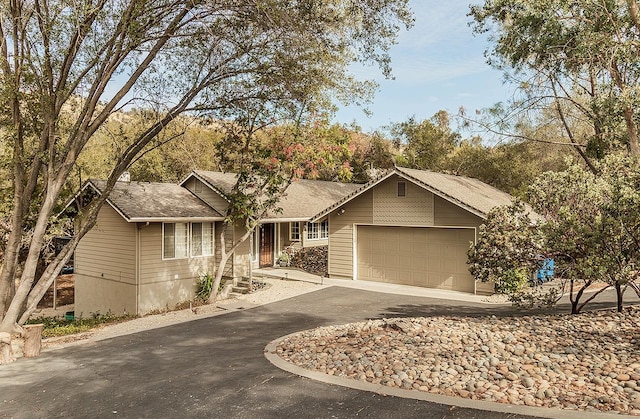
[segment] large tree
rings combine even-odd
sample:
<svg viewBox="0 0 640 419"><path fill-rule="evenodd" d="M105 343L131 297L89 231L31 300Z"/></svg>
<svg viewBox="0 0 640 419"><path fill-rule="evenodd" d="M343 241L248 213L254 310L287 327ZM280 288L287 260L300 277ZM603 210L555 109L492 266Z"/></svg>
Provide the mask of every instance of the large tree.
<svg viewBox="0 0 640 419"><path fill-rule="evenodd" d="M487 0L483 4L471 8L475 32L489 34L492 46L486 53L490 64L505 71L507 75L519 88L519 93L511 104L500 112L500 122L511 121L513 128L526 113L531 121L552 123L562 130L553 142L563 142L574 147L591 169L595 171L594 159L598 159L613 150L622 149L633 155L640 155L637 111L640 99L637 90L640 73L640 55L637 50L640 39L640 26L637 1L587 0L578 2L569 0ZM505 133L505 125L494 128Z"/></svg>
<svg viewBox="0 0 640 419"><path fill-rule="evenodd" d="M540 226L545 238L545 251L551 254L562 268L570 287L569 294L572 305L572 313L577 313L598 294L593 294L582 303L581 299L586 290L598 281L604 283L599 288L600 292L609 287L616 288L618 312L623 310L623 294L628 285L635 288L634 282L638 276L636 264L640 256L640 214L637 210L640 203L640 170L637 158L612 153L597 164L598 175L574 165L562 172L549 172L542 175L530 189L531 201L537 212L545 218Z"/></svg>
<svg viewBox="0 0 640 419"><path fill-rule="evenodd" d="M349 75L349 64L357 60L378 64L386 75L390 71L387 52L401 26L411 24L406 0L338 0L318 2L283 0L90 0L82 2L24 0L0 2L0 131L2 152L8 154L12 199L7 217L9 222L0 275L0 331L10 332L33 310L84 234L94 225L98 211L122 172L146 150L155 145L159 135L181 115L206 114L213 118L230 119L259 103L262 111L274 109L274 118L292 118L287 112L312 111L325 104L331 93L353 99L370 90ZM76 225L76 234L69 244L47 265L42 275L35 270L55 211L75 163L92 137L119 109L134 105L147 111L145 122L118 140L103 194L82 211Z"/></svg>
<svg viewBox="0 0 640 419"><path fill-rule="evenodd" d="M462 136L450 128L448 114L444 111L440 111L428 120L418 121L413 116L404 122L393 124L390 128L395 146L402 149L402 155L397 157L397 163L402 166L426 170L439 171L444 169L446 161L449 155L460 142Z"/></svg>

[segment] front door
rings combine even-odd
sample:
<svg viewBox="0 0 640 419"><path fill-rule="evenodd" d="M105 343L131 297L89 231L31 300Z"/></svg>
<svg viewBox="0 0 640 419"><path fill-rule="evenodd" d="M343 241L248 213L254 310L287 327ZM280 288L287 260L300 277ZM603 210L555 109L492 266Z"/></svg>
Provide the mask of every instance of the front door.
<svg viewBox="0 0 640 419"><path fill-rule="evenodd" d="M274 224L264 224L260 226L260 255L259 266L262 267L273 266L274 262Z"/></svg>

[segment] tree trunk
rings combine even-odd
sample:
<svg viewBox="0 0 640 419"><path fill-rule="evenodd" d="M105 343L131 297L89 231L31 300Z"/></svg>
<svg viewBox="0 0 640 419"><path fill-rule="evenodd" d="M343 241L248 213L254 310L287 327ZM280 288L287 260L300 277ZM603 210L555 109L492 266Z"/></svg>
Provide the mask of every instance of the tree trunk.
<svg viewBox="0 0 640 419"><path fill-rule="evenodd" d="M11 344L11 334L4 332L0 332L0 364L4 364L9 363L14 361L15 359L13 355Z"/></svg>
<svg viewBox="0 0 640 419"><path fill-rule="evenodd" d="M42 332L44 328L44 324L34 324L30 325L26 325L23 327L24 331L24 350L23 348L24 357L35 357L39 356L41 352L42 340Z"/></svg>
<svg viewBox="0 0 640 419"><path fill-rule="evenodd" d="M623 297L624 291L620 283L616 281L615 285L617 300L617 312L621 313L623 310Z"/></svg>
<svg viewBox="0 0 640 419"><path fill-rule="evenodd" d="M47 228L50 215L61 187L61 181L57 184L49 182L46 196L38 215L37 221L34 227L28 254L21 277L20 283L10 304L0 323L0 331L12 333L24 307L33 284L35 280L36 270L44 243L44 238Z"/></svg>
<svg viewBox="0 0 640 419"><path fill-rule="evenodd" d="M571 314L579 314L582 307L583 306L579 306L579 303L581 298L589 283L579 289L575 296L575 298L573 298L573 286L574 284L572 279L571 288Z"/></svg>
<svg viewBox="0 0 640 419"><path fill-rule="evenodd" d="M213 285L212 286L211 294L207 302L210 304L214 302L218 294L218 291L227 261L234 253L238 247L250 237L254 229L246 229L245 233L235 242L231 248L227 252L225 236L226 232L226 229L229 228L229 224L225 222L224 226L219 235L220 243L221 260L217 267Z"/></svg>

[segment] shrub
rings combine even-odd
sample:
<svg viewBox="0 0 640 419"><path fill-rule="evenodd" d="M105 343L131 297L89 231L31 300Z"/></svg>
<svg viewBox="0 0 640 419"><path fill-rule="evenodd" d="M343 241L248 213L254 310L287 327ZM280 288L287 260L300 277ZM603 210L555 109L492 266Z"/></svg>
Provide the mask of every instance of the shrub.
<svg viewBox="0 0 640 419"><path fill-rule="evenodd" d="M524 267L514 268L506 270L500 275L495 277L495 293L510 295L521 291L528 286L529 279L530 275L528 269Z"/></svg>
<svg viewBox="0 0 640 419"><path fill-rule="evenodd" d="M196 285L196 300L207 301L211 294L213 286L214 277L208 273L202 273L199 277L198 281ZM225 279L222 279L218 288L219 293L223 288L225 283Z"/></svg>
<svg viewBox="0 0 640 419"><path fill-rule="evenodd" d="M56 337L85 332L102 325L118 323L138 317L136 315L130 315L116 316L109 312L103 315L94 312L90 318L77 318L73 320L69 320L59 317L42 317L31 319L26 324L44 324L43 337Z"/></svg>

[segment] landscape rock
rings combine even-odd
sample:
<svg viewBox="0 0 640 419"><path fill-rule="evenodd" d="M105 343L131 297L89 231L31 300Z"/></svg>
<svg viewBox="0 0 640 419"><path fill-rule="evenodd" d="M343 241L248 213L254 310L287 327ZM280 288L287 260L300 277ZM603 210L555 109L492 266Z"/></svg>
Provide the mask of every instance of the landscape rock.
<svg viewBox="0 0 640 419"><path fill-rule="evenodd" d="M542 406L591 412L596 410L629 414L640 411L640 395L637 381L640 374L640 354L634 341L640 322L640 308L632 307L620 314L613 311L601 311L576 315L527 316L498 318L494 316L480 318L446 317L376 320L353 324L325 327L289 336L278 344L277 352L280 357L303 368L382 385L472 399L531 406Z"/></svg>

